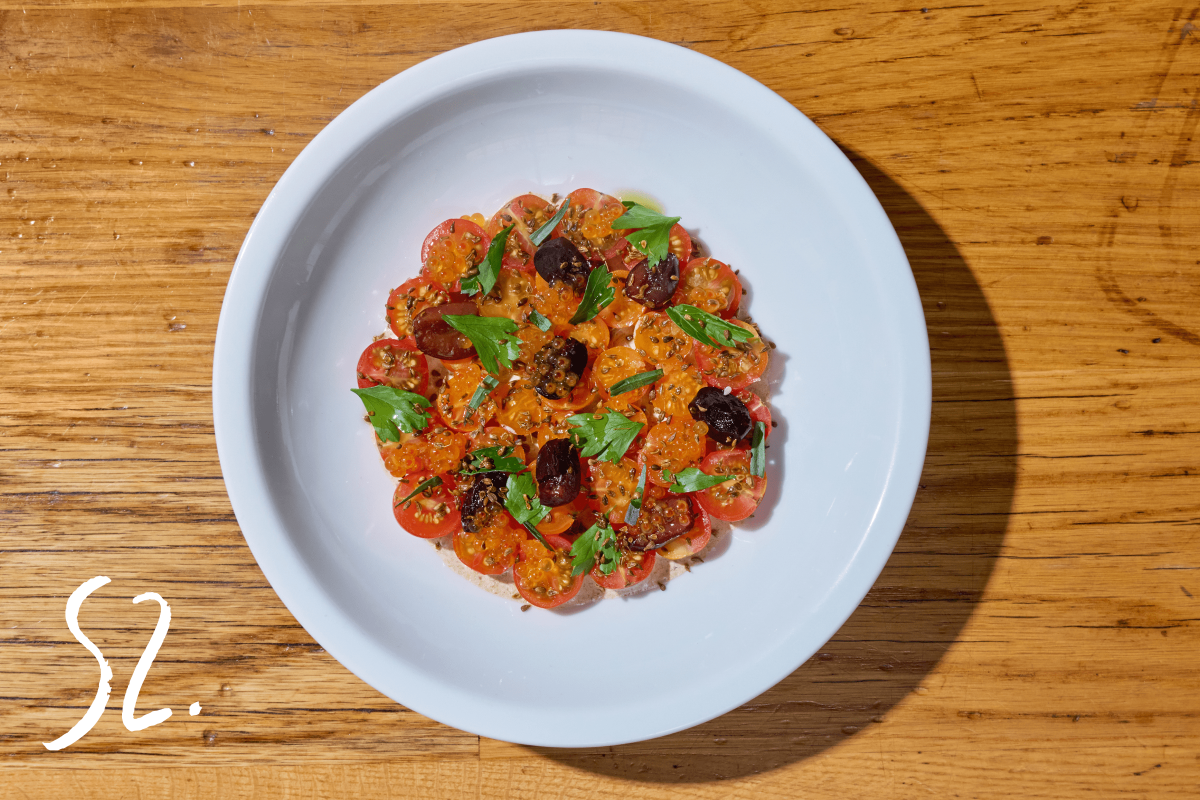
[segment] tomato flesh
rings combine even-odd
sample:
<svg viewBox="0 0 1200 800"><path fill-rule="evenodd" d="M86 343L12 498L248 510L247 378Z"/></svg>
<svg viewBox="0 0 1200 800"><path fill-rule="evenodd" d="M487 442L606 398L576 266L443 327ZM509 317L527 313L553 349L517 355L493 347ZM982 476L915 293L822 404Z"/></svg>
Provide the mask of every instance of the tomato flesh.
<svg viewBox="0 0 1200 800"><path fill-rule="evenodd" d="M394 516L401 527L411 534L420 538L435 538L450 534L461 527L461 517L457 501L449 490L453 485L453 478L446 474L441 475L442 485L427 489L403 504L399 502L407 497L423 482L433 476L429 472L420 472L403 477L394 492L393 501Z"/></svg>
<svg viewBox="0 0 1200 800"><path fill-rule="evenodd" d="M677 417L670 422L657 423L649 432L638 456L639 469L644 465L647 469L647 481L660 486L669 486L671 482L663 478L664 471L676 474L688 467L697 465L704 456L707 446L707 424L685 417Z"/></svg>
<svg viewBox="0 0 1200 800"><path fill-rule="evenodd" d="M458 291L463 278L477 273L479 264L485 259L491 238L479 224L465 219L450 219L435 227L427 236L423 243L421 253L423 276L435 282L443 284L453 291Z"/></svg>
<svg viewBox="0 0 1200 800"><path fill-rule="evenodd" d="M731 475L735 479L693 494L700 506L712 516L730 522L735 522L745 519L754 513L765 492L767 480L750 474L750 450L740 449L716 451L706 456L700 470L709 475Z"/></svg>
<svg viewBox="0 0 1200 800"><path fill-rule="evenodd" d="M761 379L768 365L769 347L751 324L740 320L732 320L733 323L753 332L756 338L743 342L736 343L733 347L712 347L698 342L695 349L696 363L708 384L719 388L742 389Z"/></svg>
<svg viewBox="0 0 1200 800"><path fill-rule="evenodd" d="M436 397L434 405L438 415L447 426L457 431L471 432L482 426L495 415L496 405L490 394L473 411L468 407L477 388L482 385L485 374L483 369L474 362L466 362L449 370L443 387Z"/></svg>
<svg viewBox="0 0 1200 800"><path fill-rule="evenodd" d="M735 317L739 309L743 290L740 280L729 266L713 258L696 258L687 263L681 272L679 284L671 301L673 305L687 304L727 319Z"/></svg>
<svg viewBox="0 0 1200 800"><path fill-rule="evenodd" d="M621 561L612 573L605 575L601 572L600 565L594 566L590 573L591 578L601 587L607 589L620 589L637 584L646 579L652 573L656 560L656 552L652 550L645 552L637 552L621 549Z"/></svg>
<svg viewBox="0 0 1200 800"><path fill-rule="evenodd" d="M358 387L362 388L383 385L424 395L428 389L429 369L425 355L416 349L415 344L400 339L384 338L374 342L365 349L361 355L356 368Z"/></svg>
<svg viewBox="0 0 1200 800"><path fill-rule="evenodd" d="M594 263L602 262L623 240L624 231L611 229L611 223L626 212L624 205L616 198L588 188L581 188L570 193L567 198L570 204L563 218L553 232L554 237L565 237L578 247L583 255Z"/></svg>
<svg viewBox="0 0 1200 800"><path fill-rule="evenodd" d="M584 575L572 576L573 560L570 554L571 542L562 536L552 535L544 537L553 549L548 551L537 539L530 538L521 542L517 561L513 568L514 583L521 596L530 604L543 608L554 608L574 598L582 585Z"/></svg>
<svg viewBox="0 0 1200 800"><path fill-rule="evenodd" d="M449 291L440 284L435 283L424 277L417 277L404 282L390 294L385 306L387 318L391 329L397 337L408 342L413 342L413 321L419 313L427 308L446 304L451 300Z"/></svg>
<svg viewBox="0 0 1200 800"><path fill-rule="evenodd" d="M478 573L491 575L501 574L514 564L521 541L524 537L524 530L516 525L506 512L495 515L491 522L477 532L468 532L461 528L454 533L453 546L456 554L462 563Z"/></svg>
<svg viewBox="0 0 1200 800"><path fill-rule="evenodd" d="M697 502L693 504L694 523L690 531L668 542L658 550L664 557L670 560L679 560L698 553L707 545L711 538L712 531L711 522L709 515L693 492L692 496Z"/></svg>
<svg viewBox="0 0 1200 800"><path fill-rule="evenodd" d="M496 212L488 223L486 230L489 236L493 238L503 229L510 225L514 226L507 241L502 266L511 270L530 272L534 270L533 257L537 249L532 243L530 236L554 215L555 209L553 205L536 195L526 194L513 199Z"/></svg>

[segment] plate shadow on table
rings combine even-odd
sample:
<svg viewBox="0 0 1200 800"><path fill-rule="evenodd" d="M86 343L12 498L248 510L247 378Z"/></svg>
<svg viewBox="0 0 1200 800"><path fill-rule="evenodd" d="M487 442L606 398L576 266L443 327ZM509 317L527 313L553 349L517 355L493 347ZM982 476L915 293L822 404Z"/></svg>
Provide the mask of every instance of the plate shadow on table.
<svg viewBox="0 0 1200 800"><path fill-rule="evenodd" d="M867 597L834 637L816 655L772 689L727 714L691 729L651 741L615 747L576 750L521 748L582 770L635 780L676 783L716 781L764 772L814 756L852 737L871 736L873 729L887 725L890 711L914 692L923 693L922 682L960 637L987 585L1005 534L1014 493L1017 422L1009 369L1001 336L981 288L953 242L914 196L868 160L842 147L878 197L900 236L917 281L929 329L933 371L933 410L928 454L913 509L895 550Z"/></svg>

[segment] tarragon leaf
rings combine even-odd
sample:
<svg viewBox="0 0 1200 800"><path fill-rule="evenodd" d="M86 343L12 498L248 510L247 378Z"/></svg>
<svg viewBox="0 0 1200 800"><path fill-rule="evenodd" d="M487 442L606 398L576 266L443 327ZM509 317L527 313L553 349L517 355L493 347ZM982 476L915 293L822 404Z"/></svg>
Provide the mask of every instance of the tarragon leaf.
<svg viewBox="0 0 1200 800"><path fill-rule="evenodd" d="M639 373L619 381L610 388L610 396L614 396L638 389L642 387L653 383L663 377L664 373L662 369L655 369L655 370Z"/></svg>
<svg viewBox="0 0 1200 800"><path fill-rule="evenodd" d="M476 389L468 403L466 411L464 414L464 419L469 420L473 414L484 401L490 392L499 385L499 380L491 375L485 375L480 385Z"/></svg>
<svg viewBox="0 0 1200 800"><path fill-rule="evenodd" d="M765 447L765 439L766 427L764 422L760 420L755 423L751 441L750 473L758 477L765 477L766 460Z"/></svg>
<svg viewBox="0 0 1200 800"><path fill-rule="evenodd" d="M757 338L753 332L691 305L681 304L666 309L667 316L684 332L701 343L718 348L732 347L737 343L751 340Z"/></svg>
<svg viewBox="0 0 1200 800"><path fill-rule="evenodd" d="M575 313L568 322L572 325L577 325L592 319L605 307L612 303L615 298L615 291L611 284L611 275L605 265L599 265L592 269L589 275L582 299Z"/></svg>
<svg viewBox="0 0 1200 800"><path fill-rule="evenodd" d="M506 246L514 225L510 225L497 233L492 240L484 261L479 265L478 274L462 280L461 285L462 293L468 295L482 294L486 295L491 292L501 269Z"/></svg>
<svg viewBox="0 0 1200 800"><path fill-rule="evenodd" d="M553 217L541 226L530 235L530 240L534 246L539 246L548 238L564 216L568 208L570 201L566 199Z"/></svg>
<svg viewBox="0 0 1200 800"><path fill-rule="evenodd" d="M424 429L429 424L429 415L420 410L431 406L430 401L421 395L383 385L373 387L351 389L361 399L367 411L368 417L381 441L399 442L399 432L415 433Z"/></svg>
<svg viewBox="0 0 1200 800"><path fill-rule="evenodd" d="M544 332L549 331L552 326L552 321L543 315L535 309L532 309L526 318L529 322Z"/></svg>
<svg viewBox="0 0 1200 800"><path fill-rule="evenodd" d="M512 368L512 362L519 354L520 339L514 335L518 328L517 323L505 317L484 317L472 315L443 315L443 319L454 328L469 338L474 346L485 369L494 376L499 374L499 364L506 368Z"/></svg>
<svg viewBox="0 0 1200 800"><path fill-rule="evenodd" d="M632 499L631 500L624 520L626 525L633 525L637 523L642 505L642 501L647 477L647 468L644 464Z"/></svg>
<svg viewBox="0 0 1200 800"><path fill-rule="evenodd" d="M428 489L443 485L443 479L439 476L434 476L417 485L415 489L408 495L393 505L397 508L403 506L419 494Z"/></svg>

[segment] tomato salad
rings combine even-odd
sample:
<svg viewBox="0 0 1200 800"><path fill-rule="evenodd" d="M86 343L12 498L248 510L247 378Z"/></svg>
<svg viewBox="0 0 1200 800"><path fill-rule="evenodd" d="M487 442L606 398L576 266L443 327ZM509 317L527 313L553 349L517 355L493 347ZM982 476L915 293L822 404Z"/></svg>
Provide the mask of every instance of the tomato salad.
<svg viewBox="0 0 1200 800"><path fill-rule="evenodd" d="M713 537L712 519L736 522L753 515L765 492L766 440L773 425L767 405L747 388L765 375L771 347L752 322L738 317L744 293L736 272L723 262L698 255L679 219L587 188L548 201L531 193L515 198L486 220L479 213L438 224L423 241L421 274L396 288L385 303L390 334L369 344L357 363L358 388L387 470L399 480L392 501L397 523L415 537L449 537L458 560L477 573L494 576L509 572L519 596L535 607L553 608L574 599L587 577L603 589L622 589L647 580L659 558L676 561L700 554Z"/></svg>

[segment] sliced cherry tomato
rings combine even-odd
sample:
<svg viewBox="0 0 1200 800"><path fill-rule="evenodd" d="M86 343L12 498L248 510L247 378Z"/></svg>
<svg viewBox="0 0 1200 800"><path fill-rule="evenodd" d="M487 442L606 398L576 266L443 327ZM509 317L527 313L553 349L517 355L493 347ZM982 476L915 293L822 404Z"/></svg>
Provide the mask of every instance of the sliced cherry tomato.
<svg viewBox="0 0 1200 800"><path fill-rule="evenodd" d="M525 461L526 450L522 445L517 443L517 438L513 433L497 425L490 425L474 432L471 436L468 443L468 452L491 447L512 447L511 455Z"/></svg>
<svg viewBox="0 0 1200 800"><path fill-rule="evenodd" d="M469 404L477 389L482 385L486 373L477 363L468 361L448 370L445 384L436 397L434 405L438 414L447 426L457 431L470 432L480 428L496 414L496 404L490 393L474 411L470 411Z"/></svg>
<svg viewBox="0 0 1200 800"><path fill-rule="evenodd" d="M750 453L748 449L713 451L704 460L701 469L707 475L732 475L735 479L693 494L701 507L714 517L731 522L743 520L753 514L765 492L767 480L750 474Z"/></svg>
<svg viewBox="0 0 1200 800"><path fill-rule="evenodd" d="M529 273L502 269L492 290L486 297L477 297L480 315L486 317L506 317L520 324L525 322L532 308L530 304L534 293L534 281Z"/></svg>
<svg viewBox="0 0 1200 800"><path fill-rule="evenodd" d="M623 380L652 369L638 353L627 347L613 347L604 351L597 357L592 369L591 380L601 391L604 398L604 405L616 411L622 411L640 402L649 392L649 387L645 386L614 396L610 392L614 385Z"/></svg>
<svg viewBox="0 0 1200 800"><path fill-rule="evenodd" d="M485 258L491 240L484 228L472 221L459 218L447 220L433 229L424 241L421 249L422 275L435 282L443 284L453 291L458 291L463 278L477 273L478 266Z"/></svg>
<svg viewBox="0 0 1200 800"><path fill-rule="evenodd" d="M627 277L627 270L612 271L613 278L611 282L614 289L614 301L600 311L598 316L611 330L633 326L646 311L646 307L625 295L624 289Z"/></svg>
<svg viewBox="0 0 1200 800"><path fill-rule="evenodd" d="M745 404L753 422L760 421L764 423L765 431L765 436L769 437L772 429L772 417L769 408L759 396L743 388L734 393Z"/></svg>
<svg viewBox="0 0 1200 800"><path fill-rule="evenodd" d="M635 248L623 237L606 252L605 260L611 270L630 270L646 256ZM682 226L675 224L669 232L669 252L675 255L680 265L686 265L690 260L693 248L690 236Z"/></svg>
<svg viewBox="0 0 1200 800"><path fill-rule="evenodd" d="M565 237L578 247L585 257L594 263L604 262L606 253L611 252L623 238L624 231L614 231L610 224L625 213L626 209L617 198L586 188L581 188L570 193L567 198L570 202L567 212L553 233L554 237Z"/></svg>
<svg viewBox="0 0 1200 800"><path fill-rule="evenodd" d="M357 379L359 389L383 385L424 395L428 389L429 369L425 355L417 350L414 344L397 339L385 338L374 342L364 350L357 364Z"/></svg>
<svg viewBox="0 0 1200 800"><path fill-rule="evenodd" d="M634 346L637 352L652 363L664 368L669 364L684 364L693 349L693 339L687 335L663 312L646 312L638 321L635 329Z"/></svg>
<svg viewBox="0 0 1200 800"><path fill-rule="evenodd" d="M510 225L514 226L507 241L503 261L503 266L512 270L530 272L534 270L533 257L537 249L530 240L530 235L551 218L556 210L552 204L536 195L526 194L513 199L507 203L493 215L486 228L488 235L493 238L504 228Z"/></svg>
<svg viewBox="0 0 1200 800"><path fill-rule="evenodd" d="M605 513L615 512L622 518L636 490L640 467L635 461L627 456L615 464L606 461L592 460L587 470L588 482L586 489L589 504L593 509Z"/></svg>
<svg viewBox="0 0 1200 800"><path fill-rule="evenodd" d="M531 367L534 362L534 358L537 352L554 338L554 334L549 331L543 331L531 324L524 324L519 327L516 335L521 341L519 346L520 350L517 360L521 363L521 367Z"/></svg>
<svg viewBox="0 0 1200 800"><path fill-rule="evenodd" d="M691 530L687 533L666 543L657 551L670 560L678 560L698 553L707 545L711 538L712 529L709 515L693 493L693 507L694 521Z"/></svg>
<svg viewBox="0 0 1200 800"><path fill-rule="evenodd" d="M593 404L599 395L597 388L591 382L588 368L585 368L584 373L570 394L563 398L555 400L547 398L544 403L555 412L567 412L574 413Z"/></svg>
<svg viewBox="0 0 1200 800"><path fill-rule="evenodd" d="M643 466L647 467L647 480L659 486L667 486L671 483L662 477L663 471L677 473L688 467L697 465L704 456L707 446L707 425L687 417L677 417L670 422L657 423L649 432L638 456L639 470Z"/></svg>
<svg viewBox="0 0 1200 800"><path fill-rule="evenodd" d="M525 535L524 530L518 526L507 513L498 513L488 525L474 533L468 532L461 528L454 533L453 546L456 554L462 563L479 573L491 575L503 573L515 562L520 544Z"/></svg>
<svg viewBox="0 0 1200 800"><path fill-rule="evenodd" d="M533 304L539 312L551 321L554 333L570 331L569 320L573 317L582 299L582 295L578 294L565 283L557 282L551 286L540 274L535 274Z"/></svg>
<svg viewBox="0 0 1200 800"><path fill-rule="evenodd" d="M591 570L590 575L599 586L606 589L619 589L634 585L648 577L653 570L656 560L656 551L638 552L620 549L621 559L616 569L609 575L602 574L599 563Z"/></svg>
<svg viewBox="0 0 1200 800"><path fill-rule="evenodd" d="M609 345L610 331L607 325L598 318L594 319L581 323L573 327L569 334L570 338L580 341L591 351L605 350Z"/></svg>
<svg viewBox="0 0 1200 800"><path fill-rule="evenodd" d="M402 477L419 471L426 470L427 464L426 458L429 445L419 436L408 435L408 439L398 444L388 443L381 443L380 451L384 461L384 465L393 476ZM402 439L407 435L401 433Z"/></svg>
<svg viewBox="0 0 1200 800"><path fill-rule="evenodd" d="M544 535L562 534L568 531L578 521L586 519L589 526L596 513L589 508L586 496L581 492L571 503L551 508L550 514L546 517L536 526L538 531Z"/></svg>
<svg viewBox="0 0 1200 800"><path fill-rule="evenodd" d="M695 350L696 363L708 384L721 388L742 389L759 380L765 372L768 364L769 348L753 325L741 320L731 320L731 322L753 332L757 337L729 348L721 347L715 348L697 342Z"/></svg>
<svg viewBox="0 0 1200 800"><path fill-rule="evenodd" d="M680 280L672 300L672 305L689 304L708 312L728 319L735 316L739 308L743 290L739 279L729 266L713 258L696 258L687 263L681 272Z"/></svg>
<svg viewBox="0 0 1200 800"><path fill-rule="evenodd" d="M428 449L425 455L426 468L435 473L447 472L458 469L460 463L467 453L468 447L468 438L466 434L438 426L431 426L420 435L428 445Z"/></svg>
<svg viewBox="0 0 1200 800"><path fill-rule="evenodd" d="M699 371L693 366L669 366L664 375L650 391L651 404L650 413L656 423L679 416L692 418L688 407L699 391L707 385Z"/></svg>
<svg viewBox="0 0 1200 800"><path fill-rule="evenodd" d="M539 395L531 385L521 380L502 387L497 392L497 409L495 413L496 421L519 436L527 436L551 420L551 410L546 400Z"/></svg>
<svg viewBox="0 0 1200 800"><path fill-rule="evenodd" d="M435 538L449 534L461 527L461 517L457 501L450 491L453 487L453 478L446 474L441 475L442 485L426 489L405 503L399 504L423 482L433 476L428 472L419 472L403 477L394 492L393 501L394 515L398 523L409 533L420 538Z"/></svg>
<svg viewBox="0 0 1200 800"><path fill-rule="evenodd" d="M572 577L573 560L570 554L571 542L562 536L553 535L544 537L554 550L549 550L534 538L526 539L520 543L518 560L513 569L514 583L519 593L527 602L542 608L554 608L570 600L578 593L583 581L583 574Z"/></svg>
<svg viewBox="0 0 1200 800"><path fill-rule="evenodd" d="M412 343L413 321L418 314L427 308L448 303L451 299L450 294L446 288L423 277L417 277L404 282L391 293L386 304L386 314L390 327L398 338Z"/></svg>

